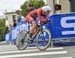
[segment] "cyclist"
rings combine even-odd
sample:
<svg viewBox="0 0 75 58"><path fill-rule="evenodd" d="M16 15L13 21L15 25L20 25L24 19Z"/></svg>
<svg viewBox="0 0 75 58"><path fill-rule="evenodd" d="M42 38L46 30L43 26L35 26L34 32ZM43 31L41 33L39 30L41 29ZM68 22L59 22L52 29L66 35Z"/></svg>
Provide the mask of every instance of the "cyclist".
<svg viewBox="0 0 75 58"><path fill-rule="evenodd" d="M45 22L46 22L46 18L49 14L51 11L51 7L49 6L43 6L43 7L33 10L30 12L29 13L26 17L26 20L27 22L32 24L32 26L30 32L31 36L36 32L38 27L37 24L36 17L38 17L40 22L40 23Z"/></svg>

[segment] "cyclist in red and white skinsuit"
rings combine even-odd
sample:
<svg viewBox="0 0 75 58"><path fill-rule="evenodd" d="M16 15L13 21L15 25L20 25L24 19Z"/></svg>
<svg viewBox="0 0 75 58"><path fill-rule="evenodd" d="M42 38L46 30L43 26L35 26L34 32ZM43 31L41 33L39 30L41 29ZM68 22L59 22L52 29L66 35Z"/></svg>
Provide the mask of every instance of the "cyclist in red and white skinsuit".
<svg viewBox="0 0 75 58"><path fill-rule="evenodd" d="M33 10L26 16L26 20L27 22L32 24L31 30L30 33L33 34L36 32L33 30L38 30L36 29L37 27L36 17L38 17L41 23L42 22L46 22L46 18L49 14L51 11L51 10L50 6L43 6L43 7ZM43 15L43 19L42 17Z"/></svg>

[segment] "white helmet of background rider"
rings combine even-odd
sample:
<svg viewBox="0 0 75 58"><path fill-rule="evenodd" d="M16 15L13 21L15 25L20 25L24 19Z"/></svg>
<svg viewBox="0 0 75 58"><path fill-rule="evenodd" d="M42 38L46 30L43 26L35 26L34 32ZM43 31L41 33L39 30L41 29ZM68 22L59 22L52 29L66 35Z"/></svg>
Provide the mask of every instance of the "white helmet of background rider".
<svg viewBox="0 0 75 58"><path fill-rule="evenodd" d="M43 11L44 12L51 11L51 7L49 6L44 6L41 8Z"/></svg>

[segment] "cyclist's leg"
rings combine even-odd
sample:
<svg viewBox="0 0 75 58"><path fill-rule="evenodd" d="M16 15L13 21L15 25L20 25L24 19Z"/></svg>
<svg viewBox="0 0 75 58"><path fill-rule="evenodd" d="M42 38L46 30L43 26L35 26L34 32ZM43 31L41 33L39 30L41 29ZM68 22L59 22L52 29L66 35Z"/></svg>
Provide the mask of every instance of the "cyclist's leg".
<svg viewBox="0 0 75 58"><path fill-rule="evenodd" d="M33 20L32 23L31 31L30 31L33 35L35 33L37 28L36 29L37 25L35 20Z"/></svg>
<svg viewBox="0 0 75 58"><path fill-rule="evenodd" d="M36 22L32 16L28 15L27 14L26 19L27 22L32 24L30 32L30 36L32 36L34 34L34 30L35 30L37 25Z"/></svg>

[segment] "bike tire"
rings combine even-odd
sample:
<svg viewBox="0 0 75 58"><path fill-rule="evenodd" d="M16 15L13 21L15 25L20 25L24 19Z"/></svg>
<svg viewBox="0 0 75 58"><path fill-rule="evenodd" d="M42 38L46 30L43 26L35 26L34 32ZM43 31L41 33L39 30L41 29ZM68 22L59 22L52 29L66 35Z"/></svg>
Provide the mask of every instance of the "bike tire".
<svg viewBox="0 0 75 58"><path fill-rule="evenodd" d="M24 29L24 31L22 31L17 35L16 42L16 46L18 49L19 50L25 50L27 48L28 44L28 39L25 37L27 37L27 33ZM24 44L20 44L23 42L20 41L24 40Z"/></svg>
<svg viewBox="0 0 75 58"><path fill-rule="evenodd" d="M43 32L47 32L49 34L49 38L47 39L49 39L47 45L42 48L39 46L39 39L38 38L41 32L39 31L37 35L36 40L37 48L41 51L45 51L50 45L51 47L51 32L47 29L46 28L41 31Z"/></svg>

